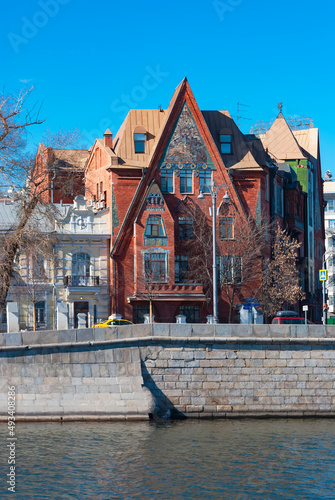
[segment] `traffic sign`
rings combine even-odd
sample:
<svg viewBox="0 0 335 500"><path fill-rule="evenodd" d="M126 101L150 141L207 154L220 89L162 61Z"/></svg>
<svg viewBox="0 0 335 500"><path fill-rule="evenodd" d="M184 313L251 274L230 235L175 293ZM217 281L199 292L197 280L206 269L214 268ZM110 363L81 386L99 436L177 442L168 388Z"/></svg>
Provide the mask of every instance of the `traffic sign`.
<svg viewBox="0 0 335 500"><path fill-rule="evenodd" d="M327 271L326 269L323 269L319 270L319 280L322 281L326 281L327 279Z"/></svg>

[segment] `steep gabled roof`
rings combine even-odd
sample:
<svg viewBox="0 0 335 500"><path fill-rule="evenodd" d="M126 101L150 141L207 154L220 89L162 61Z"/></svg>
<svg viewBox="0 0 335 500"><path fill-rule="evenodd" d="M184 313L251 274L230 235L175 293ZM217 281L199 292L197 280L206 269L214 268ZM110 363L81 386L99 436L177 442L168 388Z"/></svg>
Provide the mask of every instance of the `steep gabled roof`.
<svg viewBox="0 0 335 500"><path fill-rule="evenodd" d="M299 145L294 135L281 112L280 112L269 130L264 134L259 136L262 142L265 150L267 150L270 155L277 160L301 159L306 157Z"/></svg>
<svg viewBox="0 0 335 500"><path fill-rule="evenodd" d="M80 171L84 171L85 165L89 155L89 151L80 149L61 149L51 148L51 150L57 163L57 168L64 169L71 169Z"/></svg>
<svg viewBox="0 0 335 500"><path fill-rule="evenodd" d="M217 147L211 135L205 120L197 104L186 78L185 78L176 89L166 112L166 120L157 136L155 146L150 155L147 172L140 182L123 222L111 252L113 254L118 254L122 252L123 245L132 229L132 223L138 211L143 199L146 189L153 179L161 158L174 129L176 122L185 102L186 102L193 119L203 141L205 147L225 183L229 186L229 191L232 199L239 207L240 204L234 188Z"/></svg>
<svg viewBox="0 0 335 500"><path fill-rule="evenodd" d="M318 150L319 132L318 128L308 128L310 129L294 130L293 132L294 136L302 150L313 157L313 158L317 159L318 155Z"/></svg>
<svg viewBox="0 0 335 500"><path fill-rule="evenodd" d="M120 167L130 166L134 166L142 168L146 167L160 135L161 129L164 125L166 120L167 111L163 110L154 110L132 109L129 112L125 120L117 134L114 141L114 149L115 153L121 160ZM137 132L142 133L146 133L145 152L140 154L134 153L134 138L133 134Z"/></svg>
<svg viewBox="0 0 335 500"><path fill-rule="evenodd" d="M218 151L220 151L220 134L232 134L232 154L228 155L223 155L223 160L226 168L230 168L242 170L263 170L261 166L256 160L249 148L245 140L243 135L231 117L228 111L201 111L204 117L213 139L217 147Z"/></svg>

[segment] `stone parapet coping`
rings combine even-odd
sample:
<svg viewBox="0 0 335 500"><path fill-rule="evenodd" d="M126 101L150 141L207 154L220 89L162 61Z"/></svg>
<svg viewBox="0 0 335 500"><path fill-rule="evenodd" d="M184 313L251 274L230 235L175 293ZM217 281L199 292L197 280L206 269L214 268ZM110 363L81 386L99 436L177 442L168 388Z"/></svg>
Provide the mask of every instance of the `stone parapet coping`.
<svg viewBox="0 0 335 500"><path fill-rule="evenodd" d="M147 337L135 337L109 340L92 341L51 343L39 343L23 345L6 345L0 346L0 352L13 351L13 350L24 351L42 349L72 348L100 346L121 347L146 345L149 344L203 344L227 344L244 345L248 344L259 345L279 345L283 344L290 345L335 345L335 337L326 338L322 337L289 338L285 337L275 337L273 338L265 337L199 337L145 336Z"/></svg>
<svg viewBox="0 0 335 500"><path fill-rule="evenodd" d="M233 339L264 339L280 339L285 338L289 341L293 339L318 338L328 339L335 338L335 325L255 325L221 324L212 325L202 324L191 324L155 323L116 327L105 327L48 331L25 331L14 333L0 333L0 346L29 346L41 344L64 344L109 341L155 337L164 338L162 337L173 338L178 337L188 342L189 338L196 339L200 338Z"/></svg>
<svg viewBox="0 0 335 500"><path fill-rule="evenodd" d="M290 411L271 411L267 410L253 411L244 411L210 412L205 409L201 412L197 411L183 412L180 419L260 419L267 419L274 418L278 419L285 418L335 418L335 412L321 410L319 411L298 411L294 410ZM121 422L126 422L147 421L150 419L149 415L140 413L136 414L92 414L62 414L22 415L16 414L15 420L18 422L56 422L60 423L67 422ZM0 423L8 421L8 415L0 415Z"/></svg>

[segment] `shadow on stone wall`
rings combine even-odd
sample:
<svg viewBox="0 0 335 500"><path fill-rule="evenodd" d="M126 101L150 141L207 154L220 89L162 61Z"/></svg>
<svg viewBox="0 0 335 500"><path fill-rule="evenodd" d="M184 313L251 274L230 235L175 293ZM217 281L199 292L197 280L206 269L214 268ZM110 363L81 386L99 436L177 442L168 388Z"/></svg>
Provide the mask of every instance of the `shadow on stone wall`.
<svg viewBox="0 0 335 500"><path fill-rule="evenodd" d="M175 408L173 404L166 396L158 387L148 371L144 361L141 359L141 367L144 387L148 389L152 395L154 399L155 405L153 412L149 414L149 418L156 421L161 422L165 421L169 419L186 419L187 417L181 412Z"/></svg>

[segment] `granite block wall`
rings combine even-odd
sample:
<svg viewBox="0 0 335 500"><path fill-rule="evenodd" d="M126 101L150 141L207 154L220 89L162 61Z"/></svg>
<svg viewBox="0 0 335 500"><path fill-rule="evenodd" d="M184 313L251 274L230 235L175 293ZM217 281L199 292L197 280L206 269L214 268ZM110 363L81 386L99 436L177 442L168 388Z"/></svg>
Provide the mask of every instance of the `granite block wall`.
<svg viewBox="0 0 335 500"><path fill-rule="evenodd" d="M156 400L161 400L161 406L189 417L250 416L307 416L320 415L335 416L335 343L323 344L304 342L293 345L284 340L273 345L261 342L217 344L213 342L183 346L176 346L167 345L141 348L141 354L145 366L143 371L144 381Z"/></svg>
<svg viewBox="0 0 335 500"><path fill-rule="evenodd" d="M42 332L24 332L0 335L0 419L5 420L7 416L7 386L15 386L17 418L71 419L75 418L84 419L102 418L107 419L147 419L152 415L160 417L173 416L199 418L253 416L335 416L335 326L245 325L201 325L151 324L126 327Z"/></svg>

